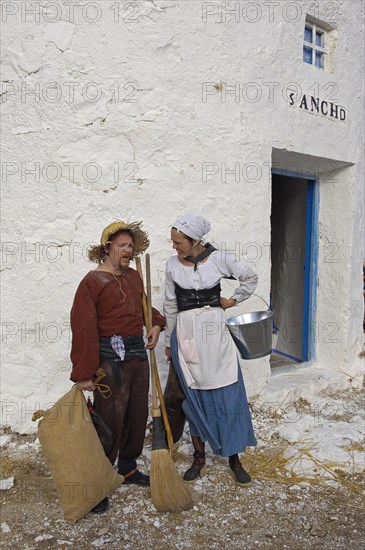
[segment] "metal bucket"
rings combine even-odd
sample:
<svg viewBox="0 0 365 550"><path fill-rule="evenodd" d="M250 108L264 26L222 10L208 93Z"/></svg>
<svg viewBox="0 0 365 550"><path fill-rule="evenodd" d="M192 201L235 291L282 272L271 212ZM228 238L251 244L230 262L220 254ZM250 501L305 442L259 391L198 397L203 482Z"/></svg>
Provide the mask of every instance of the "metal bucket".
<svg viewBox="0 0 365 550"><path fill-rule="evenodd" d="M247 313L227 319L227 325L229 330L238 349L242 359L256 359L267 355L272 352L272 336L273 314L272 310L262 311Z"/></svg>

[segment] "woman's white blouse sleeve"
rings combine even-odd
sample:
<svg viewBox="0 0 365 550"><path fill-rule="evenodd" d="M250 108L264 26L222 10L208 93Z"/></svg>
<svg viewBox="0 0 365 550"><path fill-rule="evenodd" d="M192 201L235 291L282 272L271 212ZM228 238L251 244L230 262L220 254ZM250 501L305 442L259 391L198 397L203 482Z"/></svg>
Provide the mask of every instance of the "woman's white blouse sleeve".
<svg viewBox="0 0 365 550"><path fill-rule="evenodd" d="M240 284L235 290L231 297L235 299L238 304L249 298L253 294L258 282L258 275L246 264L239 262L233 254L221 251L217 251L212 257L220 266L225 275L233 275L238 280Z"/></svg>
<svg viewBox="0 0 365 550"><path fill-rule="evenodd" d="M175 284L172 278L171 272L169 268L169 261L166 265L165 280L165 296L163 308L164 315L166 319L165 336L165 343L166 347L170 347L170 342L171 334L176 324L177 316L178 312L177 301L175 291Z"/></svg>

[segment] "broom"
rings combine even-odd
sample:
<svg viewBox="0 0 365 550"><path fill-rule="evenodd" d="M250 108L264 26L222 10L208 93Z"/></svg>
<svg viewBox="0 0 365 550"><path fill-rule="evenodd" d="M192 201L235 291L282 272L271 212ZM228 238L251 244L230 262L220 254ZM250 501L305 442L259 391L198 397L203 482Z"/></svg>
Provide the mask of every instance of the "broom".
<svg viewBox="0 0 365 550"><path fill-rule="evenodd" d="M160 384L156 360L154 350L150 350L152 393L152 403L153 435L150 476L152 501L158 512L173 512L187 510L191 508L193 504L191 496L181 477L178 473L167 447L160 409L157 398L157 386L161 391L159 393L160 403L164 405L162 392ZM146 271L147 303L143 299L143 308L147 333L152 327L151 285L150 268L150 257L146 253ZM167 433L171 432L166 414L165 424ZM136 261L137 269L143 279L140 262Z"/></svg>
<svg viewBox="0 0 365 550"><path fill-rule="evenodd" d="M171 456L173 451L174 441L169 422L161 385L156 361L155 357L154 350L152 350L153 361L151 357L151 366L154 372L155 376L155 380L159 401L160 399L160 407L165 428L168 448ZM147 301L145 292L143 292L142 302L145 324L147 329L147 326L152 327L152 313L151 315L151 319L148 318ZM141 278L143 284L143 276L141 262L139 257L135 259L137 270ZM150 279L150 273L149 275L149 281ZM151 375L152 378L152 372Z"/></svg>

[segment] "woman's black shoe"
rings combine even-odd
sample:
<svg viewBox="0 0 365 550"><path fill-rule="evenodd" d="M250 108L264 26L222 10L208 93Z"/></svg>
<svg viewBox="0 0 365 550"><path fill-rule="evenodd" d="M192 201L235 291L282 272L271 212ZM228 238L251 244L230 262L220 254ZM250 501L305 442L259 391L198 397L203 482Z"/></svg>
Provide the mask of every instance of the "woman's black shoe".
<svg viewBox="0 0 365 550"><path fill-rule="evenodd" d="M96 514L105 512L108 508L109 504L108 497L105 497L102 501L98 503L95 507L91 509L91 513L92 513Z"/></svg>
<svg viewBox="0 0 365 550"><path fill-rule="evenodd" d="M194 459L192 464L190 468L186 471L183 477L184 481L192 481L198 478L200 475L205 465L205 456L206 456L204 452L200 452L196 451L193 454Z"/></svg>
<svg viewBox="0 0 365 550"><path fill-rule="evenodd" d="M229 463L230 467L232 470L238 483L242 484L246 484L250 482L251 481L251 477L244 469L241 463L237 454L236 455L230 456L229 459Z"/></svg>

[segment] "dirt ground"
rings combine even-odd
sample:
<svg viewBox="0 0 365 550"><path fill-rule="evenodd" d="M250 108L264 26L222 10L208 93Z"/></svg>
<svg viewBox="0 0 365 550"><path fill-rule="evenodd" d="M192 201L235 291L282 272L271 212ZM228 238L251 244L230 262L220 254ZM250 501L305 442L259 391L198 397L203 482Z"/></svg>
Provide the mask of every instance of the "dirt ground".
<svg viewBox="0 0 365 550"><path fill-rule="evenodd" d="M153 506L149 489L135 486L122 486L110 495L110 509L102 515L89 514L74 525L70 525L64 520L53 482L35 435L22 436L3 429L1 433L12 436L2 450L1 479L14 477L14 487L0 491L2 536L0 547L6 549L91 549L99 547L114 549L145 550L198 548L203 550L228 549L289 549L348 550L364 548L365 507L364 503L365 481L364 472L352 473L334 470L334 480L329 482L314 478L310 480L289 473L279 460L286 442L277 437L275 429L282 421L279 415L253 409L253 419L260 442L259 446L242 457L243 463L253 475L253 481L247 486L239 486L231 476L225 459L209 455L205 476L189 485L193 494L194 505L193 510L175 513L158 513ZM175 465L182 474L190 464L189 438L186 432L174 456ZM363 392L349 392L341 396L351 403L354 416L363 410ZM151 434L146 437L145 451L139 462L141 471L148 471L151 452Z"/></svg>

